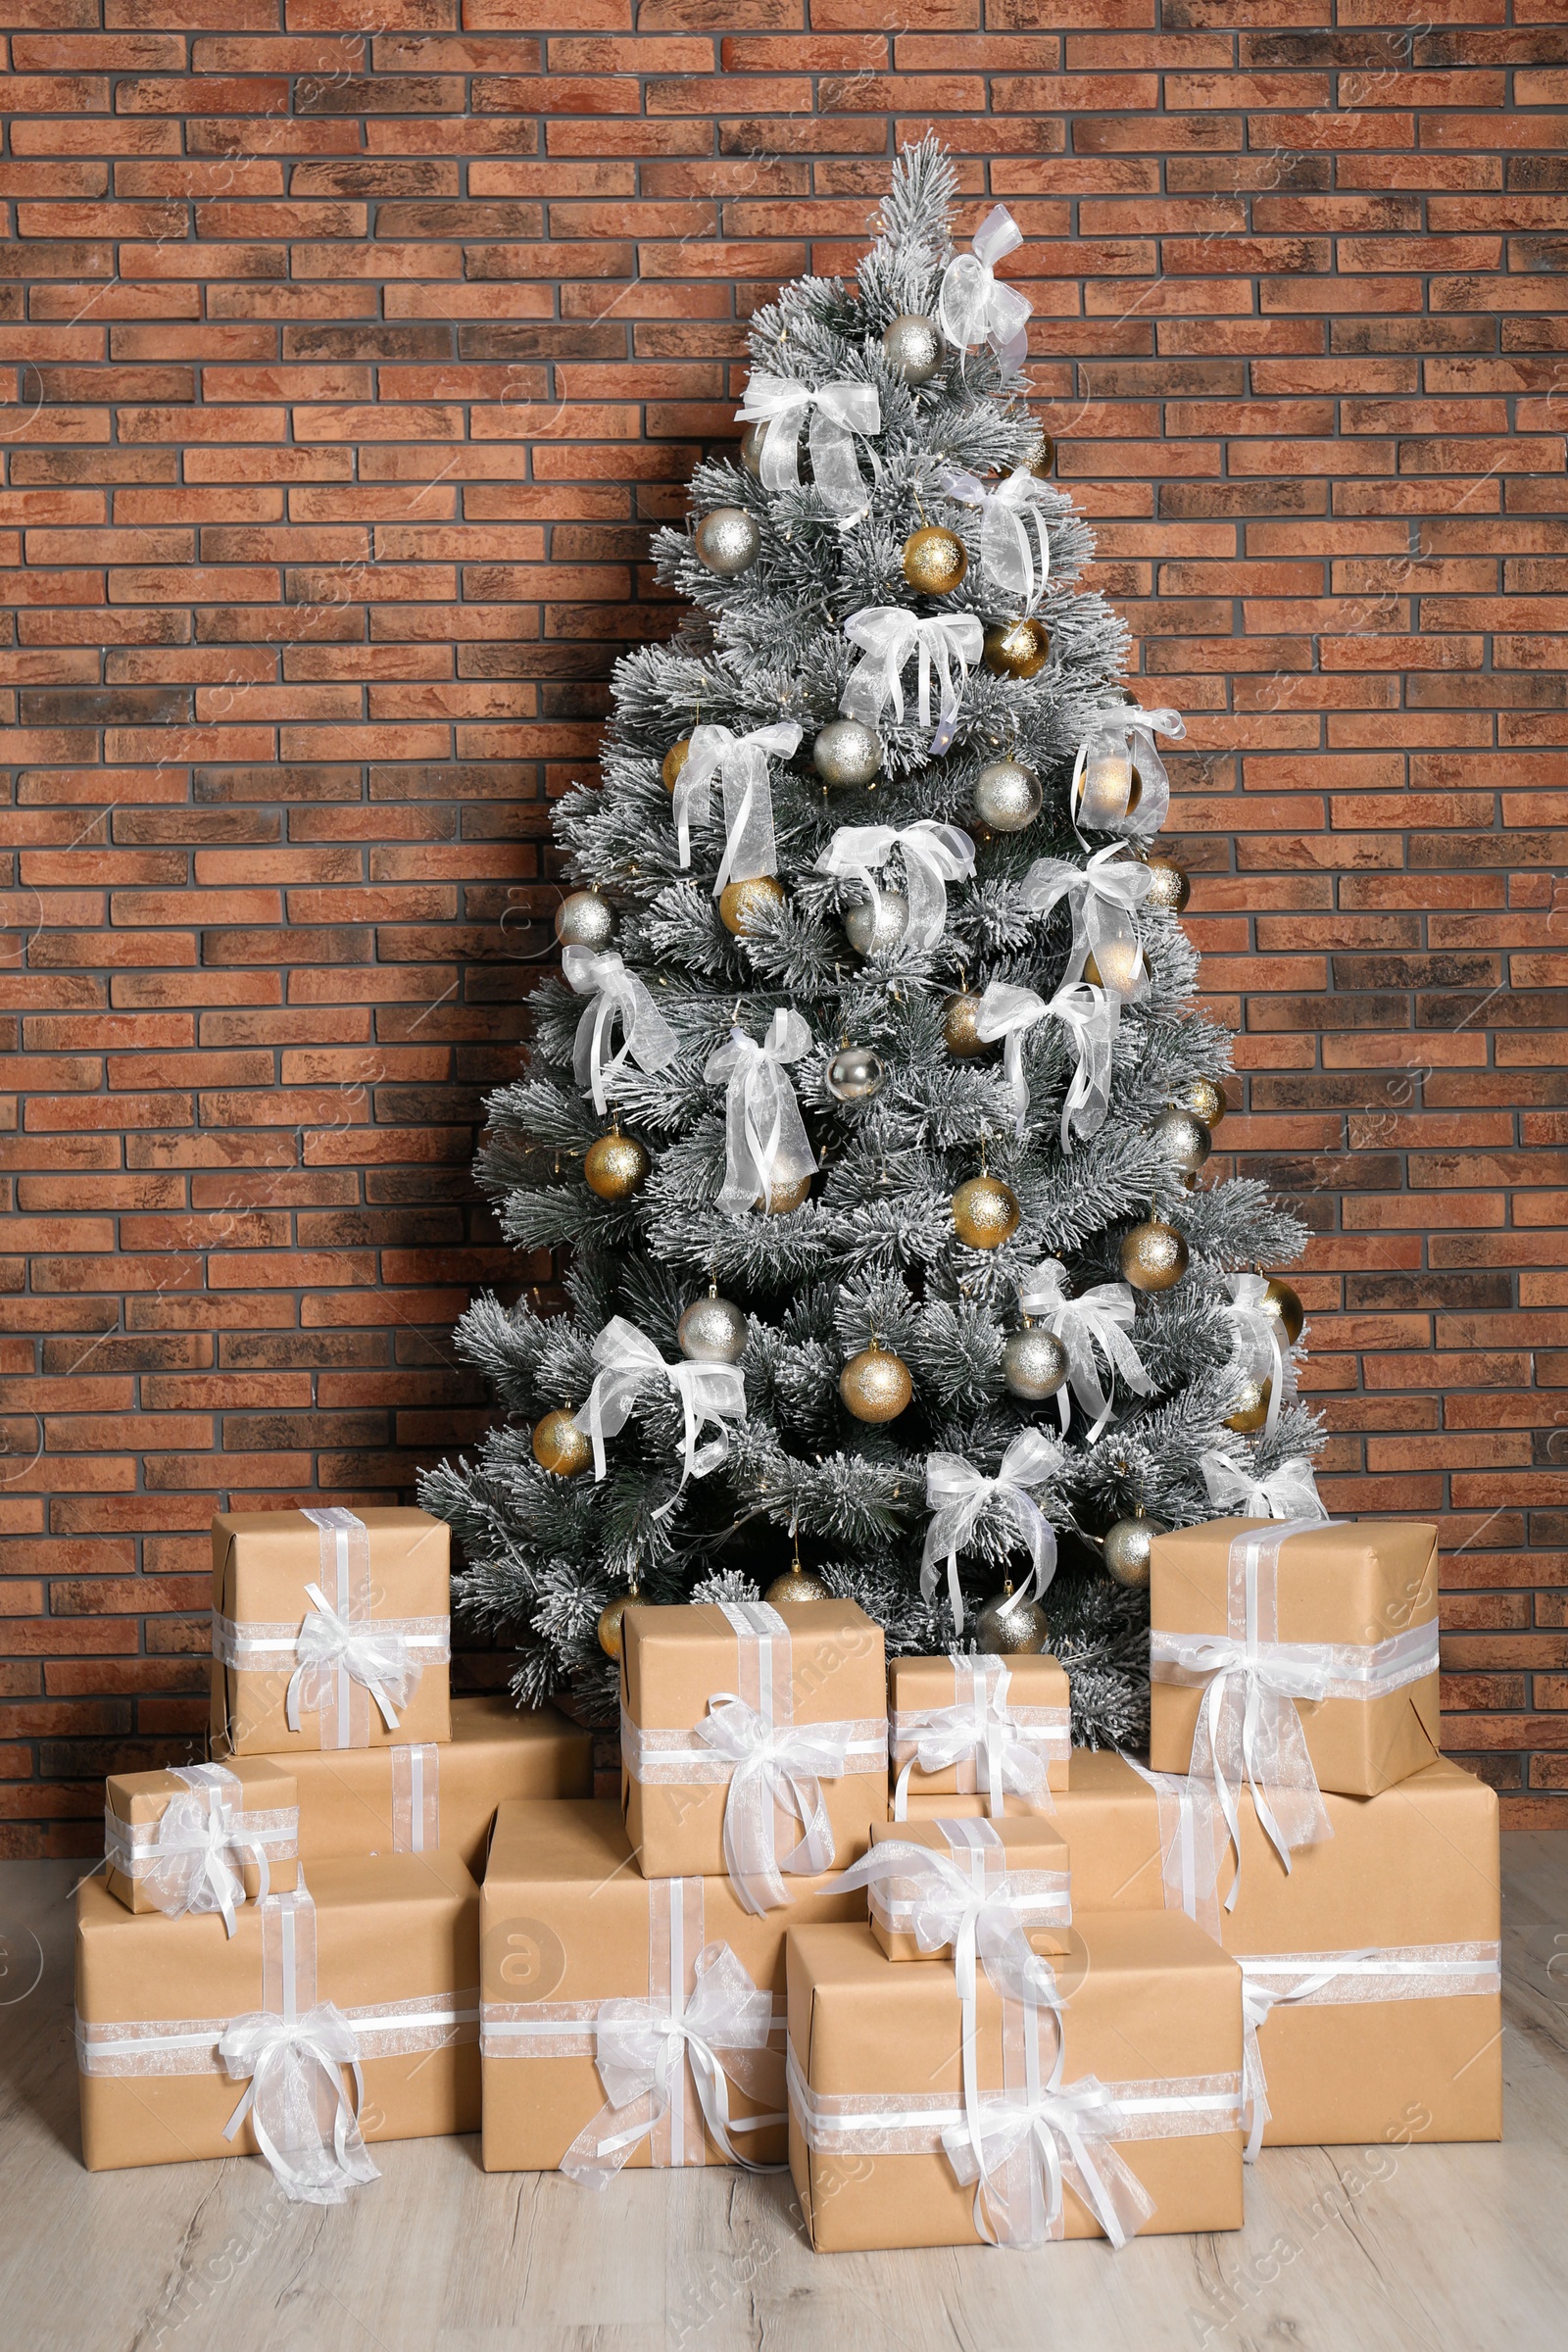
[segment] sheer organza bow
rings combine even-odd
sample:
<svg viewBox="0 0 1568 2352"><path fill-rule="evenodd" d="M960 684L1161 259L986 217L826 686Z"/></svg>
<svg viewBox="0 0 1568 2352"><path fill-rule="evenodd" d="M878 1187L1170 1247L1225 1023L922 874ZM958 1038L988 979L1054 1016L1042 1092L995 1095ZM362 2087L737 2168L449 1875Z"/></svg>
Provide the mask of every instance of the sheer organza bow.
<svg viewBox="0 0 1568 2352"><path fill-rule="evenodd" d="M921 1594L928 1602L936 1593L945 1557L949 1597L956 1631L962 1631L964 1611L956 1554L970 1543L983 1514L991 1510L1006 1522L1031 1554L1031 1571L1022 1589L1022 1597L1042 1595L1055 1572L1056 1534L1028 1490L1047 1482L1061 1469L1063 1457L1058 1445L1036 1429L1022 1431L1009 1446L995 1476L983 1473L958 1454L936 1450L927 1459L927 1503L933 1515L927 1529L920 1574Z"/></svg>
<svg viewBox="0 0 1568 2352"><path fill-rule="evenodd" d="M880 399L876 387L868 382L841 381L817 387L765 372L753 372L738 416L743 423L766 422L760 466L760 480L773 496L800 486L799 434L808 417L813 487L829 510L846 525L865 513L870 502L857 460L855 435L874 436L881 427Z"/></svg>
<svg viewBox="0 0 1568 2352"><path fill-rule="evenodd" d="M570 945L563 951L563 973L574 993L593 998L578 1021L573 1050L574 1076L579 1087L587 1090L601 1116L608 1110L613 1081L629 1058L647 1073L666 1066L679 1050L675 1032L659 1012L645 984L626 968L619 954ZM610 1037L618 1019L622 1041L618 1052L612 1053Z"/></svg>

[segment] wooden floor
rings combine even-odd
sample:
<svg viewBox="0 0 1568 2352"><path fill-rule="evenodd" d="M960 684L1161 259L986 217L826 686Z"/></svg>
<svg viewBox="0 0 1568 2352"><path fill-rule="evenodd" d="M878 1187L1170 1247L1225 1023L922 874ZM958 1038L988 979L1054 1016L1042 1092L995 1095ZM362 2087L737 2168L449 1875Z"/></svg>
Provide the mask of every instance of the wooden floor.
<svg viewBox="0 0 1568 2352"><path fill-rule="evenodd" d="M979 2251L814 2258L802 2239L787 2182L713 2172L628 2176L600 2198L556 2176L484 2176L473 2139L378 2147L382 2179L342 2209L288 2207L254 2158L90 2177L79 2168L72 2029L70 1866L0 1865L0 2352L1557 2352L1568 2328L1568 1835L1504 1838L1506 2139L1501 2146L1266 2151L1250 2180L1246 2230L1219 2238L1152 2238L1113 2258L1102 2242L1061 2245L1024 2256Z"/></svg>

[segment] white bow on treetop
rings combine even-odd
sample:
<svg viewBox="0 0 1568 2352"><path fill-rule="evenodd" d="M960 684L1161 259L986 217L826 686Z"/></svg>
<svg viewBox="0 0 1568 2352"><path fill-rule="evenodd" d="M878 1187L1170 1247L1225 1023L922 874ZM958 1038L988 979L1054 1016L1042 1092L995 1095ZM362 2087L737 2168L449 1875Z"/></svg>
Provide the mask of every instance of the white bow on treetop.
<svg viewBox="0 0 1568 2352"><path fill-rule="evenodd" d="M881 894L874 874L899 851L903 856L908 918L903 942L919 953L929 952L943 936L947 918L947 883L967 879L975 869L974 841L958 827L927 818L904 828L882 825L838 828L816 861L817 872L860 879L876 907L881 906Z"/></svg>
<svg viewBox="0 0 1568 2352"><path fill-rule="evenodd" d="M798 442L801 428L809 413L808 440L814 489L844 526L865 514L869 501L856 454L854 435L874 436L881 428L880 397L874 384L844 380L815 388L798 380L759 371L751 375L737 419L743 423L766 423L760 465L760 480L773 496L800 486Z"/></svg>
<svg viewBox="0 0 1568 2352"><path fill-rule="evenodd" d="M724 725L696 726L674 788L672 808L680 865L691 865L690 828L694 817L706 820L710 812L711 785L715 777L720 781L726 832L725 850L712 889L716 897L730 883L776 872L777 858L768 760L791 758L801 742L802 728L794 721L777 721L740 736Z"/></svg>
<svg viewBox="0 0 1568 2352"><path fill-rule="evenodd" d="M938 304L938 319L947 340L962 352L988 342L1005 368L1020 368L1027 352L1026 324L1034 306L1018 289L995 279L995 265L1023 243L1022 232L1004 207L997 206L989 213L973 238L971 253L956 255L945 270Z"/></svg>
<svg viewBox="0 0 1568 2352"><path fill-rule="evenodd" d="M806 1181L817 1169L786 1065L800 1060L811 1050L811 1033L801 1013L777 1007L761 1044L737 1027L708 1060L703 1075L710 1084L726 1083L726 1173L718 1203L732 1214L749 1214L760 1199L770 1208L774 1191Z"/></svg>
<svg viewBox="0 0 1568 2352"><path fill-rule="evenodd" d="M573 992L594 999L583 1010L574 1038L573 1066L577 1085L589 1091L597 1111L606 1114L612 1082L629 1058L647 1073L666 1066L679 1050L675 1032L659 1012L645 984L627 969L618 954L570 945L563 952L563 973ZM611 1030L618 1016L623 1041L617 1054L610 1051Z"/></svg>

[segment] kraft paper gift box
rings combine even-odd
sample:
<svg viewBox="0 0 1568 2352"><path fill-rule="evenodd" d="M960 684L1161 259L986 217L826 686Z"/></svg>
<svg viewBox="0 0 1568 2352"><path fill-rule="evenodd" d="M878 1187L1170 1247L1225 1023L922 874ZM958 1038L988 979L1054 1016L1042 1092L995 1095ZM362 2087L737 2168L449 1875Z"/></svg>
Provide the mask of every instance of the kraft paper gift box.
<svg viewBox="0 0 1568 2352"><path fill-rule="evenodd" d="M820 2252L999 2243L1017 2245L1099 2234L1204 2232L1241 2227L1243 2183L1240 2115L1243 2037L1240 1971L1194 1923L1174 1913L1082 1915L1073 1925L1071 1957L1053 1963L1065 2006L1062 2040L1051 2009L1003 1996L980 1973L972 2006L977 2117L967 2108L962 2051L966 2011L951 1968L893 1966L867 1929L804 1927L790 1933L788 1956L789 2163L812 2246ZM986 2167L976 2173L975 2135Z"/></svg>
<svg viewBox="0 0 1568 2352"><path fill-rule="evenodd" d="M211 1719L214 1748L229 1754L282 1754L446 1740L450 1736L449 1689L450 1630L449 1529L417 1509L368 1509L357 1514L335 1506L317 1510L219 1514L213 1521L213 1652Z"/></svg>
<svg viewBox="0 0 1568 2352"><path fill-rule="evenodd" d="M848 1875L867 1887L872 1934L890 1960L953 1960L956 1939L967 1936L985 1949L1019 1936L1041 1954L1068 1951L1071 1905L1068 1849L1058 1825L1049 1817L1006 1819L937 1818L872 1826L870 1853Z"/></svg>
<svg viewBox="0 0 1568 2352"><path fill-rule="evenodd" d="M1187 1788L1186 1779L1149 1773L1114 1750L1071 1749L1068 1788L1054 1794L1054 1823L1066 1841L1075 1912L1182 1907L1179 1875L1173 1875L1168 1895L1164 1876L1167 1850L1172 1874L1180 1874L1180 1824L1178 1814L1161 1790ZM975 1796L910 1798L909 1821L929 1822L949 1812L979 1816L985 1800Z"/></svg>
<svg viewBox="0 0 1568 2352"><path fill-rule="evenodd" d="M1052 1791L1066 1787L1070 1734L1068 1678L1057 1660L1046 1653L987 1656L954 1651L945 1656L898 1656L889 1662L891 1757L895 1776L894 1818L902 1818L904 1805L921 1797L981 1793L994 1814L1051 1810Z"/></svg>
<svg viewBox="0 0 1568 2352"><path fill-rule="evenodd" d="M622 1621L621 1746L623 1803L627 1832L645 1877L707 1876L731 1871L759 1908L789 1899L781 1869L813 1874L852 1861L865 1850L870 1823L886 1816L887 1706L883 1632L852 1601L826 1599L790 1606L787 1616L764 1602L628 1607ZM808 1836L798 1808L803 1804L816 1825Z"/></svg>
<svg viewBox="0 0 1568 2352"><path fill-rule="evenodd" d="M739 2159L778 2164L784 2157L783 2006L785 1933L800 1922L865 1920L864 1893L844 1891L833 1875L795 1879L792 1906L760 1916L745 1909L725 1877L648 1880L640 1876L614 1800L506 1802L498 1810L482 1893L483 2161L486 2171L565 2171L591 2184L618 2166L718 2165L730 2161L713 2118ZM675 2030L683 2019L717 2057L711 2070ZM660 2060L668 2061L668 2098L655 2088ZM761 2130L735 2130L760 2116L771 2119Z"/></svg>
<svg viewBox="0 0 1568 2352"><path fill-rule="evenodd" d="M296 1888L299 1817L296 1780L291 1769L265 1758L240 1758L230 1762L109 1776L106 1782L105 1836L106 1886L132 1912L158 1911L172 1916L216 1911L231 1923L236 1905Z"/></svg>
<svg viewBox="0 0 1568 2352"><path fill-rule="evenodd" d="M288 2194L336 2203L356 2181L374 2176L357 2138L372 2142L464 2132L478 2129L480 2081L477 2040L478 1887L455 1857L426 1855L321 1864L309 1871L310 1886L242 1908L231 1938L218 1918L134 1917L94 1880L78 1889L76 1924L76 2032L84 2164L93 2171L264 2151ZM348 2160L333 2156L334 2125L344 2129Z"/></svg>

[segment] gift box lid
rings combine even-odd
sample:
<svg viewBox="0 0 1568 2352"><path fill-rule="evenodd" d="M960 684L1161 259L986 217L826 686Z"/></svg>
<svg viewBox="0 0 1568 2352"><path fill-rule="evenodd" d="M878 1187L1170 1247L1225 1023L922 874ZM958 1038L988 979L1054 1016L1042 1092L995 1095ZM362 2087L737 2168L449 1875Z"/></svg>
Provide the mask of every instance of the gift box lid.
<svg viewBox="0 0 1568 2352"><path fill-rule="evenodd" d="M303 1587L317 1578L322 1532L300 1510L217 1513L212 1524L215 1608L223 1614L267 1621L301 1616ZM450 1530L446 1523L414 1507L367 1507L352 1514L365 1528L369 1566L371 1616L446 1614L450 1606ZM395 1577L395 1590L386 1590L386 1578Z"/></svg>
<svg viewBox="0 0 1568 2352"><path fill-rule="evenodd" d="M1278 1626L1270 1638L1286 1642L1377 1643L1437 1617L1437 1527L1432 1522L1374 1519L1324 1523L1292 1532L1280 1545L1276 1579ZM1160 1534L1151 1549L1151 1616L1158 1631L1171 1633L1209 1633L1227 1630L1231 1545L1237 1537L1276 1526L1266 1519L1232 1517Z"/></svg>
<svg viewBox="0 0 1568 2352"><path fill-rule="evenodd" d="M136 1825L157 1821L173 1799L194 1793L171 1769L108 1775L105 1786L107 1809L120 1820ZM243 1813L288 1811L298 1807L297 1780L289 1762L267 1757L223 1758L220 1766L239 1785L235 1802Z"/></svg>
<svg viewBox="0 0 1568 2352"><path fill-rule="evenodd" d="M685 1730L701 1720L712 1695L738 1691L740 1635L719 1604L664 1605L638 1603L628 1607L622 1620L622 1695L628 1716L644 1730ZM795 1721L819 1723L886 1715L886 1675L882 1630L853 1601L831 1598L792 1605L781 1621L790 1645L790 1683Z"/></svg>
<svg viewBox="0 0 1568 2352"><path fill-rule="evenodd" d="M947 1855L956 1844L970 1851L980 1842L1001 1845L1002 1867L1009 1871L1067 1873L1069 1866L1068 1842L1052 1815L1033 1814L988 1819L981 1817L956 1817L950 1825L938 1814L915 1819L871 1824L870 1833L872 1846L902 1839Z"/></svg>

